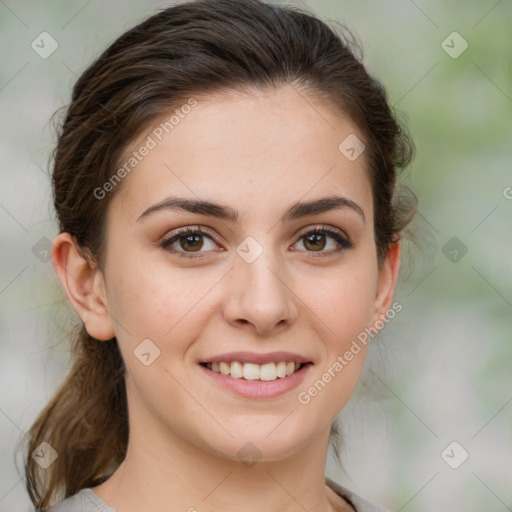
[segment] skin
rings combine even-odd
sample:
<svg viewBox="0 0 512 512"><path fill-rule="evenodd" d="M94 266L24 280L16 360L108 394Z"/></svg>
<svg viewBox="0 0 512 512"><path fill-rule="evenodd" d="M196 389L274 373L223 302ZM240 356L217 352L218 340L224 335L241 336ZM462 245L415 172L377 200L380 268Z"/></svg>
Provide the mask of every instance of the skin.
<svg viewBox="0 0 512 512"><path fill-rule="evenodd" d="M325 466L331 422L352 394L364 365L365 347L306 406L298 402L297 395L318 379L347 350L358 334L378 320L390 308L399 267L400 243L395 243L379 267L374 239L372 193L364 154L351 162L337 149L342 139L359 131L349 118L287 85L277 89L213 95L198 99L198 104L124 179L108 207L106 259L102 269L82 257L68 232L54 238L53 264L76 311L92 336L102 341L116 336L128 370L126 379L129 408L130 437L126 459L110 479L92 490L118 512L142 510L254 511L353 510L324 483ZM211 382L197 362L216 355L239 350L255 352L289 351L305 356L314 363L301 386L274 399L242 398ZM162 210L136 221L147 208L171 196L208 200L238 209L238 223L178 210ZM292 203L326 197L335 193L352 200L363 210L365 218L349 207L281 223L281 217ZM169 251L198 254L182 239L166 249L159 245L162 237L182 227L208 227L216 240L203 236L198 259L180 258ZM328 234L317 251L303 236L322 224L347 234L354 247L335 253L338 243ZM147 337L160 349L160 355L147 367L132 352ZM235 250L250 235L264 250L254 262L248 264ZM249 468L236 454L248 441L256 447L261 458Z"/></svg>

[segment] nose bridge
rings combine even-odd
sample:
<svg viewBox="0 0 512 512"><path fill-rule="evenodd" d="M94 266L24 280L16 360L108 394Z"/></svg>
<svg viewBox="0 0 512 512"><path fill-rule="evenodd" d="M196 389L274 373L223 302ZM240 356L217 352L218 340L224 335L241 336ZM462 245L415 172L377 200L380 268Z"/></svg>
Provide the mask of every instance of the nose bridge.
<svg viewBox="0 0 512 512"><path fill-rule="evenodd" d="M284 262L273 248L268 237L266 245L248 237L238 246L231 277L231 283L229 292L226 298L227 302L225 312L228 321L238 323L251 323L258 332L269 332L284 320L289 321L293 319L295 310L293 294L288 286Z"/></svg>
<svg viewBox="0 0 512 512"><path fill-rule="evenodd" d="M276 256L271 254L271 250L267 249L254 261L249 263L244 260L237 262L239 279L241 280L242 290L250 292L248 296L258 300L259 296L265 297L269 300L279 298L283 299L286 294L284 288L282 273L282 265L280 265Z"/></svg>

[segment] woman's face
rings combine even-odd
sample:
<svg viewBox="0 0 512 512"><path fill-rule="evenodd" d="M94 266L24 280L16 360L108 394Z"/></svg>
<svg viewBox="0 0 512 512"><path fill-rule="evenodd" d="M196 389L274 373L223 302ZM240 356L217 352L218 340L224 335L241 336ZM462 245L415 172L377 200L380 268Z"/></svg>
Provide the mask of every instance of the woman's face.
<svg viewBox="0 0 512 512"><path fill-rule="evenodd" d="M349 398L362 371L366 350L362 343L357 354L352 342L389 308L399 257L399 250L391 251L380 270L377 264L371 190L363 153L356 159L349 143L360 133L350 120L332 112L306 94L288 86L262 93L218 95L191 101L165 129L158 123L135 144L137 163L125 176L108 209L106 258L103 270L106 304L126 365L131 432L152 432L153 439L166 439L228 457L276 460L301 450L313 440L328 435L331 422ZM194 233L174 238L178 231L188 227ZM353 358L343 357L352 348Z"/></svg>

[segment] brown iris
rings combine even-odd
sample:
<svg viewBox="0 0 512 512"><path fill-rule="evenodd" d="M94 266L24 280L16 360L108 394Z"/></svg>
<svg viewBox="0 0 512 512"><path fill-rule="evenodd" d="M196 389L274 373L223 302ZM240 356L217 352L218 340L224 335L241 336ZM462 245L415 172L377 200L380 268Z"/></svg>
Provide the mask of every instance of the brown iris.
<svg viewBox="0 0 512 512"><path fill-rule="evenodd" d="M315 250L322 250L325 246L325 235L323 234L317 234L313 233L303 237L305 241L304 243L305 247L309 249L307 244L310 244L314 251Z"/></svg>
<svg viewBox="0 0 512 512"><path fill-rule="evenodd" d="M199 251L203 245L202 235L198 234L189 234L180 237L180 246L185 250L190 250L193 252ZM184 238L188 247L185 246L182 241Z"/></svg>

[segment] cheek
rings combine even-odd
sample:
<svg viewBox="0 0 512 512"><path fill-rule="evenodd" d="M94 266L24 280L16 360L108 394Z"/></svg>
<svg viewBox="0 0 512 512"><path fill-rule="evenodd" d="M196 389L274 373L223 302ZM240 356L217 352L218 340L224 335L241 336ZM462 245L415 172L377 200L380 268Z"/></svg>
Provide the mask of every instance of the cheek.
<svg viewBox="0 0 512 512"><path fill-rule="evenodd" d="M353 267L349 273L347 268L338 274L338 278L332 276L325 288L323 293L317 292L313 299L314 307L315 329L322 339L322 356L319 364L300 388L297 394L298 407L304 415L316 417L327 425L341 410L352 394L359 380L366 358L367 344L361 341L361 336L370 324L374 305L377 273L369 272L367 268Z"/></svg>
<svg viewBox="0 0 512 512"><path fill-rule="evenodd" d="M119 341L133 349L144 339L149 338L162 350L177 350L180 346L179 340L184 331L193 339L195 331L199 332L201 328L201 312L204 307L205 297L218 280L217 276L205 274L191 268L189 271L159 264L148 265L138 264L136 256L126 259L112 270L109 275L110 287L112 292L109 296L109 310L117 324L116 331Z"/></svg>
<svg viewBox="0 0 512 512"><path fill-rule="evenodd" d="M366 264L362 261L349 265L331 273L323 279L323 286L317 286L312 302L315 312L325 325L323 331L327 334L329 350L340 350L363 330L370 325L374 308L378 273L377 268L373 268L370 262Z"/></svg>
<svg viewBox="0 0 512 512"><path fill-rule="evenodd" d="M319 365L302 386L297 397L300 407L325 419L332 420L350 397L358 381L365 363L367 344L361 340L365 335L365 329L370 326L373 313L378 274L377 266L372 258L360 255L324 278L317 282L319 286L312 288L315 292L308 305L314 313L311 317L315 323L314 329L322 340L322 357Z"/></svg>

